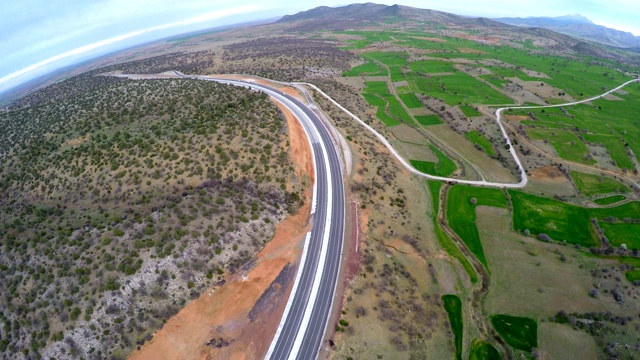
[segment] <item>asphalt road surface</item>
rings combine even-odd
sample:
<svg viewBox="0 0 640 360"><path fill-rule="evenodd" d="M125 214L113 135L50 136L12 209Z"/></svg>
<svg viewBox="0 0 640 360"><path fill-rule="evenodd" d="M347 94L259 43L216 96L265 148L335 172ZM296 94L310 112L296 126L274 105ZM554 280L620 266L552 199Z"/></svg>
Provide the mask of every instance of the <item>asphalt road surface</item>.
<svg viewBox="0 0 640 360"><path fill-rule="evenodd" d="M326 328L335 294L338 279L344 234L345 204L345 196L340 159L327 128L314 112L296 98L272 88L251 82L203 77L196 77L205 80L209 80L247 87L267 93L288 107L302 123L309 138L312 147L316 172L314 198L313 227L306 246L305 257L299 272L297 283L280 326L267 355L267 359L313 359L317 357Z"/></svg>

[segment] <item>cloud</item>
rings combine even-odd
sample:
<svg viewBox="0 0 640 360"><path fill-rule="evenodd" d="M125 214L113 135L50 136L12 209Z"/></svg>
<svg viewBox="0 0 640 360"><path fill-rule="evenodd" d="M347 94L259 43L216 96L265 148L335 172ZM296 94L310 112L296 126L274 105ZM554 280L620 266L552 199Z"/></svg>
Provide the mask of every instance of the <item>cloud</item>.
<svg viewBox="0 0 640 360"><path fill-rule="evenodd" d="M8 88L18 80L28 77L30 75L48 68L64 59L80 56L91 52L125 40L141 36L141 35L172 28L182 27L219 19L230 16L243 14L257 11L261 8L256 5L246 5L210 12L183 20L166 24L154 26L139 30L129 32L118 36L112 37L78 47L35 63L8 74L0 78L0 91L4 88Z"/></svg>

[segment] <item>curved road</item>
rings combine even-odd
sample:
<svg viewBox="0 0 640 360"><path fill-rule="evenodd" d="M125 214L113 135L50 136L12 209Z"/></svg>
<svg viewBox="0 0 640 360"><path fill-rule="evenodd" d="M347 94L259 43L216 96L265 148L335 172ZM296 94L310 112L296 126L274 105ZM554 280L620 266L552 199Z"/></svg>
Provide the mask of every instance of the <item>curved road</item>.
<svg viewBox="0 0 640 360"><path fill-rule="evenodd" d="M277 331L266 356L267 359L315 359L318 355L327 326L337 286L340 267L344 234L345 212L345 196L341 162L327 126L309 107L294 97L268 86L250 81L225 79L209 76L187 75L174 70L171 74L142 75L130 74L115 74L111 76L136 79L171 78L185 78L211 81L248 88L265 93L284 105L291 111L302 125L310 144L313 155L315 178L311 211L313 227L306 237L302 257L293 288ZM307 96L307 100L313 106L311 98Z"/></svg>
<svg viewBox="0 0 640 360"><path fill-rule="evenodd" d="M327 325L337 285L344 234L345 198L341 164L339 156L328 129L321 119L308 107L294 97L268 86L249 81L235 80L205 76L190 76L174 71L175 77L198 79L245 87L264 92L289 108L301 123L309 140L313 154L315 177L312 205L313 228L306 238L302 258L293 289L277 331L266 356L267 359L316 359ZM313 84L305 83L292 83L287 85L305 85L311 87L374 134L411 173L431 179L471 185L506 188L521 188L527 185L528 180L520 160L501 122L501 115L504 110L544 108L574 105L591 101L607 95L629 84L640 80L634 79L600 95L584 100L563 104L543 106L508 106L496 110L496 120L512 156L517 164L521 179L518 183L497 183L484 180L478 181L457 179L430 175L420 172L407 163L383 136L370 126L349 111ZM313 104L311 97L304 92L309 103ZM132 75L117 75L124 78Z"/></svg>
<svg viewBox="0 0 640 360"><path fill-rule="evenodd" d="M318 116L305 105L294 97L267 86L251 82L196 76L182 76L246 87L264 92L283 104L292 111L304 127L312 147L315 171L314 197L312 206L313 228L306 240L303 256L290 299L266 358L271 359L316 359L330 314L338 279L344 234L345 197L341 165L339 157L328 130Z"/></svg>
<svg viewBox="0 0 640 360"><path fill-rule="evenodd" d="M341 105L315 85L308 83L292 83L292 85L305 85L310 87L326 98L336 106L363 126L378 138L407 170L416 175L430 179L461 184L503 188L522 188L527 185L528 179L521 162L513 146L501 121L501 116L503 111L513 109L532 109L549 108L575 105L588 102L602 98L634 82L640 82L640 79L632 79L602 94L587 99L561 104L541 106L508 106L500 108L496 110L496 121L500 129L506 144L509 144L509 150L518 167L518 171L522 179L517 183L504 183L490 182L485 180L479 181L450 178L431 175L420 172L411 166L392 146L385 137ZM640 189L640 184L636 182L636 186Z"/></svg>

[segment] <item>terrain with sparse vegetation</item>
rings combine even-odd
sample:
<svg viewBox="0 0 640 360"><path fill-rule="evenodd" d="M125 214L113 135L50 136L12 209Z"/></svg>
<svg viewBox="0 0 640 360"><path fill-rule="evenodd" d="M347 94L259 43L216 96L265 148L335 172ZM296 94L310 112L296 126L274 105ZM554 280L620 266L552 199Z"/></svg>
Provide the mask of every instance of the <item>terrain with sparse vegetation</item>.
<svg viewBox="0 0 640 360"><path fill-rule="evenodd" d="M640 191L639 82L635 82L604 97L576 105L562 105L594 97L639 76L639 55L542 29L530 29L434 11L368 3L335 8L322 7L286 17L272 24L177 38L148 47L148 54L94 69L23 97L0 112L0 235L2 242L0 273L6 284L0 297L0 351L25 357L124 357L188 301L241 267L269 240L276 224L302 204L304 179L297 179L289 160L286 123L266 95L189 79L125 80L104 74L152 74L175 70L188 74L247 74L282 81L310 81L383 135L407 162L421 173L455 179L516 183L522 178L496 120L495 110L505 106L501 121L529 179L522 189L489 188L428 180L408 172L372 134L315 91L310 95L350 146L353 164L347 175L348 200L359 223L359 244L346 280L321 354L333 359L441 358L474 359L636 358L640 350Z"/></svg>
<svg viewBox="0 0 640 360"><path fill-rule="evenodd" d="M276 224L301 205L300 186L289 160L286 123L279 110L266 96L243 89L194 80L129 80L88 76L73 81L93 90L79 96L17 106L0 115L2 146L0 233L3 239L0 272L5 284L0 302L2 322L2 350L28 357L117 357L126 355L134 346L143 344L160 325L188 301L245 264L271 237Z"/></svg>

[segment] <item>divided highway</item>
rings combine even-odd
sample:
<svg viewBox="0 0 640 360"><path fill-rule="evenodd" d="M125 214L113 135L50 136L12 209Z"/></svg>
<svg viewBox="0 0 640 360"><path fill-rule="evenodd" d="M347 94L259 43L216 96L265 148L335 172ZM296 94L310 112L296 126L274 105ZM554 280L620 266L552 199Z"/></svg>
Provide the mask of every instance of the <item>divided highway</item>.
<svg viewBox="0 0 640 360"><path fill-rule="evenodd" d="M328 129L319 117L309 107L290 95L268 86L249 81L234 80L205 76L190 76L174 71L171 76L211 81L249 88L266 93L290 109L302 124L312 149L315 172L312 211L313 230L306 237L302 258L293 289L277 331L266 356L267 359L315 359L318 355L330 315L338 279L344 235L345 205L345 197L342 170L339 156ZM516 162L521 178L518 183L497 183L484 180L476 181L442 177L424 174L416 170L403 159L383 136L314 85L306 83L293 83L288 85L305 85L311 87L375 135L410 172L426 178L463 184L505 188L521 188L527 185L527 175L501 121L503 110L544 108L574 105L591 101L605 96L629 84L640 80L634 79L598 96L565 104L541 106L510 106L501 108L496 111L496 120L511 154ZM305 96L312 105L312 100L305 91ZM114 76L125 77L136 76L120 74Z"/></svg>
<svg viewBox="0 0 640 360"><path fill-rule="evenodd" d="M177 71L153 75L115 74L111 76L136 79L171 78L185 78L211 81L248 88L266 93L289 109L301 123L311 146L315 172L315 179L311 209L313 228L306 236L302 259L296 277L293 289L277 331L266 356L267 359L315 359L318 355L331 311L338 281L344 236L345 212L345 196L341 163L336 147L325 124L309 107L297 99L272 87L250 81L225 79L209 76L187 75ZM311 98L306 94L307 100L312 104Z"/></svg>
<svg viewBox="0 0 640 360"><path fill-rule="evenodd" d="M313 359L317 357L329 318L338 280L344 234L345 197L341 165L339 157L328 130L319 117L303 103L291 96L267 86L251 82L194 76L194 78L247 87L264 92L283 104L292 111L302 124L312 146L315 171L314 194L312 208L313 228L306 240L303 258L296 278L296 282L279 327L267 355L267 359Z"/></svg>

